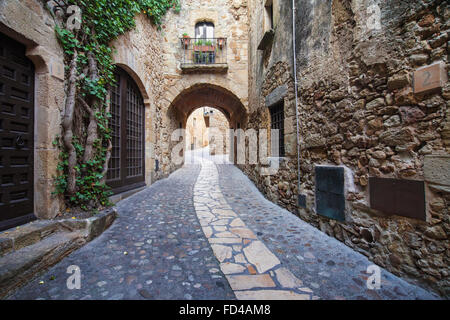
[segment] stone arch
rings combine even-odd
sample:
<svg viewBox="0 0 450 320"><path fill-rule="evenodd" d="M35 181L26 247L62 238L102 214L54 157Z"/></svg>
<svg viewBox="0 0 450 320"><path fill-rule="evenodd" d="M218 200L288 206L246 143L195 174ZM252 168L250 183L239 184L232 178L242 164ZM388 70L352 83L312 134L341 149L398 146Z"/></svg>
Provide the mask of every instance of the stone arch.
<svg viewBox="0 0 450 320"><path fill-rule="evenodd" d="M139 89L142 96L144 100L144 104L149 101L149 96L147 92L147 90L142 80L141 81L141 76L129 66L125 64L116 62L115 65L119 67L125 71L132 78Z"/></svg>
<svg viewBox="0 0 450 320"><path fill-rule="evenodd" d="M211 107L220 110L228 120L230 129L244 128L247 121L247 109L238 96L232 91L227 88L216 83L199 82L191 84L185 88L180 83L169 88L166 94L165 102L169 104L167 107L167 117L173 123L172 128L186 128L187 119L193 111L201 107ZM169 141L169 149L172 150L174 145L179 142ZM178 123L182 126L174 125Z"/></svg>
<svg viewBox="0 0 450 320"><path fill-rule="evenodd" d="M216 25L217 21L214 21L216 20L210 17L204 16L200 16L202 17L197 17L194 21L194 26L199 23L204 22L209 22L214 24L214 26Z"/></svg>
<svg viewBox="0 0 450 320"><path fill-rule="evenodd" d="M147 88L149 87L144 83L143 79L145 79L144 74L145 74L144 69L140 62L135 60L133 55L128 54L128 51L124 50L118 50L114 58L114 64L118 66L128 73L135 82L139 89L144 100L144 105L150 104L149 94Z"/></svg>
<svg viewBox="0 0 450 320"><path fill-rule="evenodd" d="M220 109L219 108L207 105L203 106L194 107L196 108L192 110L187 114L187 119L197 110L203 107L209 107L215 109L221 113L222 114L223 114L229 124L231 125L230 120L230 118L226 110Z"/></svg>
<svg viewBox="0 0 450 320"><path fill-rule="evenodd" d="M235 128L239 125L242 128L242 124L246 122L247 114L246 108L238 97L231 91L219 85L208 83L197 83L181 91L172 101L168 109L169 114L175 114L177 119L178 119L182 122L184 128L189 115L196 109L207 106L220 110L225 116L229 122L231 128Z"/></svg>

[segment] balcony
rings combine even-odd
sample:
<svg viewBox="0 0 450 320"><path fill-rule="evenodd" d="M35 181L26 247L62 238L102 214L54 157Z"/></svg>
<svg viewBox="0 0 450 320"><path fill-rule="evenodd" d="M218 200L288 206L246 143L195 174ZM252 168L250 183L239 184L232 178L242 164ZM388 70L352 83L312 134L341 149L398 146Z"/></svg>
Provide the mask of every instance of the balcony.
<svg viewBox="0 0 450 320"><path fill-rule="evenodd" d="M183 73L204 73L208 72L213 73L226 73L228 69L227 58L227 38L208 38L196 39L185 37L179 39L180 41L182 50L181 67Z"/></svg>

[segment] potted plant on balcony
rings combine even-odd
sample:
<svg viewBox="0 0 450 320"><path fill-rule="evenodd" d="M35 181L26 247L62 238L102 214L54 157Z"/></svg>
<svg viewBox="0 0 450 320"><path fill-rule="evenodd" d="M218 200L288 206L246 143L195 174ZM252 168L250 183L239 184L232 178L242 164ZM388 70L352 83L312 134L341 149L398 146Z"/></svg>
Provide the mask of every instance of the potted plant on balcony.
<svg viewBox="0 0 450 320"><path fill-rule="evenodd" d="M183 33L182 38L183 38L182 41L183 44L185 49L188 49L190 43L190 39L191 39L189 35L187 33Z"/></svg>
<svg viewBox="0 0 450 320"><path fill-rule="evenodd" d="M215 51L215 47L210 40L199 40L195 42L194 47L194 51L205 52Z"/></svg>
<svg viewBox="0 0 450 320"><path fill-rule="evenodd" d="M223 49L224 46L226 42L226 39L221 37L219 38L217 38L217 42L218 48Z"/></svg>

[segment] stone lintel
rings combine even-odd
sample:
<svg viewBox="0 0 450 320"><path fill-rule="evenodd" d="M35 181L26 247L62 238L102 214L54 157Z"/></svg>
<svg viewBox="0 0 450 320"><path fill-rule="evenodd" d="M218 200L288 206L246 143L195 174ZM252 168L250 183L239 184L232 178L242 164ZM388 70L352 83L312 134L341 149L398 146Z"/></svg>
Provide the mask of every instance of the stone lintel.
<svg viewBox="0 0 450 320"><path fill-rule="evenodd" d="M283 100L286 95L287 95L288 89L287 85L285 84L276 88L266 97L265 102L266 107L270 107Z"/></svg>

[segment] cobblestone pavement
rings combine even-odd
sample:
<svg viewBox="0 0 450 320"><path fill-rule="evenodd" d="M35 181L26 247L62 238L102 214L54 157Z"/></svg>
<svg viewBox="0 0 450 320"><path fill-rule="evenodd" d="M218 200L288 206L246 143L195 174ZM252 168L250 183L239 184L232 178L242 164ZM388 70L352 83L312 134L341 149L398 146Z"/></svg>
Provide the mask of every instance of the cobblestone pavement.
<svg viewBox="0 0 450 320"><path fill-rule="evenodd" d="M43 275L35 279L13 295L11 299L236 299L359 299L432 299L438 297L418 287L412 285L382 269L381 290L368 290L366 284L368 266L372 264L367 258L304 222L290 213L265 199L239 169L229 164L214 164L208 157L199 161L195 156L197 164L188 164L166 179L160 181L118 204L119 217L110 229L93 241L63 260ZM65 284L69 275L66 271L69 265L79 265L82 276L82 290L69 290Z"/></svg>
<svg viewBox="0 0 450 320"><path fill-rule="evenodd" d="M161 180L135 195L120 202L117 207L119 216L113 225L99 237L64 259L43 275L33 280L10 298L15 299L218 299L235 299L234 294L220 270L219 265L197 219L193 204L193 187L200 170L200 165L189 165L174 173L167 179ZM67 290L66 282L69 275L65 272L70 265L78 265L82 271L81 290Z"/></svg>
<svg viewBox="0 0 450 320"><path fill-rule="evenodd" d="M220 262L220 267L234 291L237 298L246 300L251 299L288 299L305 300L318 299L310 288L303 286L302 281L295 277L266 246L246 225L231 208L221 191L219 184L219 177L216 165L212 161L205 159L202 163L202 168L194 189L194 201L195 209L204 232L217 258Z"/></svg>
<svg viewBox="0 0 450 320"><path fill-rule="evenodd" d="M251 181L235 166L224 164L218 164L220 189L235 213L237 213L244 223L251 227L261 241L279 258L281 263L317 295L322 299L423 299L439 299L438 295L426 291L399 278L381 267L381 288L377 290L368 290L367 285L367 279L371 274L367 274L367 268L373 264L364 256L310 225L286 210L265 199Z"/></svg>

